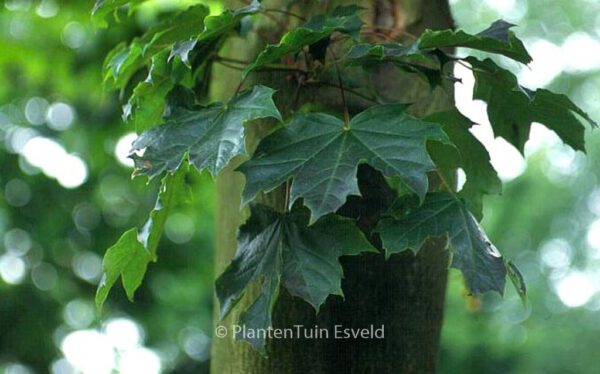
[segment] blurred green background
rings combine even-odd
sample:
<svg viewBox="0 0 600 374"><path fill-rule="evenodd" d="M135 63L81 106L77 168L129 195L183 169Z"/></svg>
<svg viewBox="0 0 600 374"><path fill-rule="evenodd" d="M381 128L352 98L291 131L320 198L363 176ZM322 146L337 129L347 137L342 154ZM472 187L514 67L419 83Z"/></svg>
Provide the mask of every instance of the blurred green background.
<svg viewBox="0 0 600 374"><path fill-rule="evenodd" d="M128 302L120 288L111 294L101 317L97 315L92 299L101 273L101 256L126 228L141 225L154 202L157 185L140 179L130 180L131 166L125 158L133 135L120 119L121 110L118 97L101 89L101 64L106 53L119 42L140 34L162 14L193 2L151 0L129 21L101 31L90 25L91 1L16 0L0 2L0 369L7 373L107 373L208 372L212 322L214 187L208 175L192 175L192 201L169 218L159 252L159 263L151 265L134 304ZM492 139L485 119L485 106L470 100L469 75L457 68L464 84L457 86L458 107L481 125L475 131L490 149L493 162L506 184L503 196L488 198L484 223L493 242L521 268L529 289L529 306L524 309L514 291L508 288L504 299L489 294L478 301L465 296L459 274L451 272L440 358L440 373L597 373L600 338L600 134L588 134L588 158L562 145L553 133L534 126L532 139L528 144L526 161L503 141ZM596 119L600 118L600 2L592 0L452 0L452 7L458 25L469 31L479 31L499 17L519 25L515 32L525 41L535 60L529 69L499 61L518 72L523 84L531 88L546 86L569 95Z"/></svg>

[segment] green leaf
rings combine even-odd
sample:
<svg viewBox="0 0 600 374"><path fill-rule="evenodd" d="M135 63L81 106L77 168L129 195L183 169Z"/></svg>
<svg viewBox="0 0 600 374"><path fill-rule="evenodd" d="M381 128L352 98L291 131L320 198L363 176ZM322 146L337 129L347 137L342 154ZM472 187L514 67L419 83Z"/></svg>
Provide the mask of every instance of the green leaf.
<svg viewBox="0 0 600 374"><path fill-rule="evenodd" d="M195 38L185 41L175 42L171 50L170 55L168 60L171 61L174 57L178 57L187 67L191 67L191 64L189 60L189 56L196 46L197 42Z"/></svg>
<svg viewBox="0 0 600 374"><path fill-rule="evenodd" d="M489 28L478 34L474 35L468 34L461 30L441 30L435 31L427 30L413 43L405 45L397 43L387 43L377 44L363 43L354 45L346 56L345 61L351 66L359 65L368 69L381 63L388 62L407 72L415 73L428 82L432 88L441 84L443 77L442 67L450 58L442 53L438 48L453 47L465 47L506 56L524 63L530 62L531 58L525 49L521 41L509 30L513 25L500 20L493 23Z"/></svg>
<svg viewBox="0 0 600 374"><path fill-rule="evenodd" d="M118 45L106 56L103 67L103 84L107 90L123 88L127 83L133 74L145 66L145 61L142 55L142 46L138 40L134 40L128 47L124 42Z"/></svg>
<svg viewBox="0 0 600 374"><path fill-rule="evenodd" d="M165 99L176 83L171 74L171 67L167 62L167 50L152 57L152 61L149 73L147 79L139 83L135 88L124 109L124 118L130 123L134 125L137 133L141 133L161 121L165 108Z"/></svg>
<svg viewBox="0 0 600 374"><path fill-rule="evenodd" d="M204 21L205 25L204 31L199 35L198 40L200 42L206 41L229 32L239 25L239 22L245 17L257 13L261 8L259 1L253 0L249 5L233 10L225 10L222 14L207 17Z"/></svg>
<svg viewBox="0 0 600 374"><path fill-rule="evenodd" d="M116 11L120 8L131 3L134 4L143 2L139 0L135 1L127 0L96 0L96 1L92 10L92 20L97 27L107 27L108 24L106 20L107 16Z"/></svg>
<svg viewBox="0 0 600 374"><path fill-rule="evenodd" d="M336 210L345 203L347 195L359 195L356 175L358 164L365 162L379 170L387 177L397 176L410 188L422 198L428 189L427 172L436 168L426 152L426 141L431 140L449 143L448 138L437 124L425 122L406 114L404 105L383 105L372 107L354 117L346 128L343 121L335 117L320 113L300 113L295 115L289 125L276 131L262 140L253 157L238 168L246 177L246 185L243 196L244 203L250 201L260 191L269 191L293 177L290 205L299 198L304 198L304 204L312 211L311 221Z"/></svg>
<svg viewBox="0 0 600 374"><path fill-rule="evenodd" d="M173 174L169 173L163 177L154 209L151 212L148 219L142 228L138 235L138 240L152 257L153 260L156 261L157 248L164 229L165 223L169 213L179 202L183 201L188 194L185 177L189 170L189 165L183 165Z"/></svg>
<svg viewBox="0 0 600 374"><path fill-rule="evenodd" d="M175 109L172 115L166 119L166 124L151 129L140 135L133 143L133 152L144 150L142 156L134 153L131 157L135 160L136 174L146 175L152 178L166 170L172 172L181 165L184 155L188 154L189 162L199 170L208 169L214 176L236 155L245 154L244 133L244 123L258 119L270 117L280 120L280 115L272 99L274 91L268 87L257 85L246 91L240 93L231 99L227 104L217 103L198 110L191 110L180 108Z"/></svg>
<svg viewBox="0 0 600 374"><path fill-rule="evenodd" d="M158 26L152 28L149 32L151 39L143 48L143 52L146 57L150 57L163 50L169 49L177 42L186 41L203 33L206 29L204 21L209 14L209 8L203 5L194 5L174 16L169 18Z"/></svg>
<svg viewBox="0 0 600 374"><path fill-rule="evenodd" d="M557 94L544 89L538 89L532 95L532 100L530 106L531 117L532 121L541 123L553 131L567 144L576 150L585 151L585 129L575 114L582 116L593 128L598 126L589 116L589 115L579 108L566 96L561 94Z"/></svg>
<svg viewBox="0 0 600 374"><path fill-rule="evenodd" d="M525 64L529 63L532 59L526 50L522 42L509 29L515 25L499 20L493 23L489 28L475 35L469 34L461 30L443 30L439 31L427 30L420 36L416 43L420 49L432 49L450 47L464 47L505 56Z"/></svg>
<svg viewBox="0 0 600 374"><path fill-rule="evenodd" d="M528 139L532 122L539 122L555 132L563 141L574 149L584 151L584 136L585 128L576 115L581 116L593 126L597 126L589 116L563 95L556 94L544 89L532 91L520 86L515 76L507 70L501 68L490 59L481 60L471 57L465 59L472 66L475 79L473 98L485 101L488 105L487 112L495 135L504 138L516 147L519 151L523 152L525 143Z"/></svg>
<svg viewBox="0 0 600 374"><path fill-rule="evenodd" d="M190 66L189 57L190 52L197 47L210 47L205 52L204 56L207 57L219 48L210 44L228 35L228 33L237 28L244 17L257 13L261 9L259 1L253 0L249 5L233 10L226 10L220 14L205 17L202 24L198 24L194 26L194 30L198 30L200 25L202 27L199 32L192 32L184 27L176 33L172 33L169 39L171 48L170 60L177 55L185 65Z"/></svg>
<svg viewBox="0 0 600 374"><path fill-rule="evenodd" d="M469 130L473 124L471 120L464 116L456 109L446 110L426 116L423 120L440 124L442 128L456 148L446 146L438 147L436 152L431 152L433 159L438 166L443 161L452 158L453 153L458 152L458 160L451 168L461 167L466 175L466 182L458 195L466 200L468 208L480 220L482 216L482 196L490 194L500 194L502 190L502 183L490 162L490 156L485 148Z"/></svg>
<svg viewBox="0 0 600 374"><path fill-rule="evenodd" d="M143 228L139 231L135 228L126 231L116 243L106 251L103 261L103 275L96 294L96 305L100 309L104 303L114 283L121 277L123 286L129 299L133 301L134 293L142 282L148 263L156 260L157 247L162 234L169 211L185 193L183 191L185 187L184 179L188 168L182 167L174 174L169 174L163 178L156 204Z"/></svg>
<svg viewBox="0 0 600 374"><path fill-rule="evenodd" d="M512 261L506 261L506 267L509 278L521 300L524 306L527 302L527 290L524 278L520 271Z"/></svg>
<svg viewBox="0 0 600 374"><path fill-rule="evenodd" d="M282 57L290 53L301 51L304 46L310 45L315 43L330 36L333 32L338 31L353 35L357 35L363 23L357 13L361 8L352 5L350 6L336 8L329 16L323 15L312 16L303 26L294 28L283 36L278 45L268 45L244 71L243 76L246 77L251 71L277 61Z"/></svg>
<svg viewBox="0 0 600 374"><path fill-rule="evenodd" d="M125 44L120 44L106 57L104 67L104 83L107 89L116 89L123 88L134 73L145 66L155 54L166 50L170 51L170 56L179 56L184 63L189 66L189 54L193 49L209 45L224 37L237 26L243 17L257 12L260 8L256 1L249 5L232 11L227 10L218 15L208 17L208 7L201 5L196 5L187 9L149 29L142 37L134 39L129 46ZM201 58L208 59L211 53L204 53Z"/></svg>
<svg viewBox="0 0 600 374"><path fill-rule="evenodd" d="M220 304L221 318L225 318L243 295L249 285L262 282L260 293L251 306L240 316L240 322L248 327L265 329L271 326L273 308L277 299L280 283L293 295L302 298L318 310L330 294L342 296L341 281L344 272L337 258L346 255L354 255L375 250L351 220L334 215L329 215L308 227L309 213L305 208L294 209L291 213L284 214L278 213L265 206L256 205L251 207L251 217L239 230L237 253L232 262L216 282L216 291ZM264 352L264 339L247 339L257 349Z"/></svg>
<svg viewBox="0 0 600 374"><path fill-rule="evenodd" d="M376 231L380 233L386 253L389 255L410 249L416 253L429 238L446 236L453 255L451 266L461 270L470 291L475 294L479 294L489 291L496 291L503 294L505 284L506 270L504 262L500 254L495 247L489 240L475 218L468 210L462 201L447 193L432 193L427 195L423 204L406 212L398 219L390 218L383 219L377 226Z"/></svg>
<svg viewBox="0 0 600 374"><path fill-rule="evenodd" d="M366 69L369 70L381 63L392 63L398 68L410 73L415 73L421 78L428 82L431 88L441 85L443 76L441 69L442 64L436 54L418 49L416 44L404 45L397 43L390 43L378 44L362 43L353 46L345 57L345 61L348 66L361 66Z"/></svg>
<svg viewBox="0 0 600 374"><path fill-rule="evenodd" d="M132 300L136 290L141 284L148 264L151 260L150 254L146 251L144 247L138 240L137 229L133 228L123 234L119 240L111 247L107 251L103 260L103 275L97 290L95 300L97 307L100 309L105 301L111 288L117 280L121 277L123 286L129 299Z"/></svg>

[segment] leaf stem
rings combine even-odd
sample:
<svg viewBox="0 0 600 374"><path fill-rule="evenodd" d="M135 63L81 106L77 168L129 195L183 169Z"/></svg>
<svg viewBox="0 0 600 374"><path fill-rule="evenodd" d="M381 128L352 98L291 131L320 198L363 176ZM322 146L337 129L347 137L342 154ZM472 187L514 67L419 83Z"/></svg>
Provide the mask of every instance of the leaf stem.
<svg viewBox="0 0 600 374"><path fill-rule="evenodd" d="M290 197L291 183L289 179L288 179L285 184L285 197L283 211L285 212L283 213L288 212L289 208Z"/></svg>
<svg viewBox="0 0 600 374"><path fill-rule="evenodd" d="M331 53L335 62L335 68L338 82L343 106L344 127L349 128L350 119L348 107L344 88L341 74L338 63L337 62L337 58L333 52L332 50Z"/></svg>
<svg viewBox="0 0 600 374"><path fill-rule="evenodd" d="M245 76L243 79L241 79L236 89L234 96L238 94L243 86L244 82L245 84L246 78Z"/></svg>
<svg viewBox="0 0 600 374"><path fill-rule="evenodd" d="M440 170L436 168L435 170L442 183L442 184L452 196L457 200L456 193L447 181L446 179L440 171Z"/></svg>
<svg viewBox="0 0 600 374"><path fill-rule="evenodd" d="M292 67L282 64L270 64L263 66L256 69L258 71L286 71L302 73L302 74L307 75L308 71L301 69ZM235 67L230 64L248 65L252 62L243 60L220 56L216 56L213 60L224 65L238 70L244 70L243 67Z"/></svg>

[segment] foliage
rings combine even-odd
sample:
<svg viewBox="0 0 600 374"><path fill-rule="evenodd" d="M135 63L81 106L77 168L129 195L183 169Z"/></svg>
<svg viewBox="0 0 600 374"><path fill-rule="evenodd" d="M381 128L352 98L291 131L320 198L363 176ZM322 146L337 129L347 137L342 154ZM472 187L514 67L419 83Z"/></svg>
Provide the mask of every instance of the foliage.
<svg viewBox="0 0 600 374"><path fill-rule="evenodd" d="M506 272L500 253L489 240L475 218L468 210L462 201L449 193L429 193L423 204L412 209L402 209L398 218L386 218L381 221L376 229L380 234L388 255L410 249L416 252L421 248L430 237L447 237L448 243L452 249L452 267L460 269L471 292L479 294L493 290L503 294Z"/></svg>
<svg viewBox="0 0 600 374"><path fill-rule="evenodd" d="M447 66L453 63L469 65L476 79L473 97L485 101L494 132L522 151L533 121L543 123L574 149L583 150L584 122L595 123L566 97L546 90L532 91L519 85L517 78L488 59L460 58L447 53L444 48L459 46L508 57L525 64L532 59L506 23L499 20L479 34L448 30L434 31L428 30L411 43L376 43L359 40L360 19L358 7L337 8L328 14L314 16L299 27L292 27L276 45L267 45L252 62L235 61L243 71L240 89L253 70L297 70L319 81L324 78L319 64L296 64L296 60L310 61L311 46L332 47L333 35L345 41L349 51L341 59L326 53L324 64L336 67L344 110L340 113L279 113L272 99L273 89L257 85L236 94L227 104L196 105L206 100L203 79L213 63L231 63L218 55L220 44L240 27L245 17L259 17L268 13L256 1L247 7L204 18L203 26L186 27L186 18L208 13L200 4L178 14L178 22L164 21L127 45L119 45L107 56L104 73L106 87L125 91L136 85L126 107L127 118L133 118L140 137L134 144L135 174L152 177L165 173L168 178L189 164L215 175L236 156L245 153L244 124L257 127L257 119L271 117L281 125L261 141L251 159L239 167L246 177L245 202L251 203L251 216L239 232L237 256L216 283L223 317L229 313L250 283L262 282L261 292L247 311L242 312L240 323L267 329L271 323L271 313L281 285L318 308L329 294L340 295L341 270L336 258L375 249L392 255L410 248L416 252L429 238L446 238L453 253L453 266L461 269L470 293L477 294L492 290L503 293L507 264L480 228L482 195L498 193L501 187L484 148L469 134L470 121L451 109L422 119L406 114L407 103L387 103L370 107L351 118L344 94L343 70L358 67L368 70L380 64L392 63L406 73L423 77L433 86L447 86ZM358 195L356 171L360 163L368 163L391 182L399 178L398 202L373 232L361 233L355 223L335 214L350 195ZM107 282L99 286L99 306L119 274L130 298L140 282L148 259L156 254L142 246L135 230L130 230L107 253L104 264ZM281 186L289 197L282 212L276 213L254 203L258 191L268 192ZM467 175L466 188L457 193L448 181L457 167L463 167ZM508 273L522 295L526 291L517 268L510 262ZM384 244L366 242L365 237L374 238L378 232ZM193 100L169 94L175 87ZM440 186L428 186L432 174L441 180ZM105 1L97 3L98 14L106 15ZM249 342L258 349L265 347L262 340ZM139 81L145 70L149 73L145 81ZM285 55L289 66L278 63ZM166 195L174 187L164 184ZM112 2L113 8L126 3Z"/></svg>
<svg viewBox="0 0 600 374"><path fill-rule="evenodd" d="M151 178L167 171L172 173L179 169L185 156L199 170L208 169L212 175L216 175L235 156L245 154L244 133L243 123L258 119L270 117L280 119L280 114L272 101L273 90L267 87L256 85L249 91L241 92L226 104L216 103L206 108L191 110L176 107L169 117L166 124L143 133L133 144L133 151L145 150L142 156L132 155L136 166L136 173L146 175Z"/></svg>
<svg viewBox="0 0 600 374"><path fill-rule="evenodd" d="M293 209L291 213L280 214L263 205L254 205L250 219L239 230L239 247L236 255L231 264L219 278L216 283L217 296L221 304L221 318L226 317L242 296L245 289L252 283L262 279L262 288L260 294L251 306L241 315L240 320L243 325L253 329L264 329L271 325L272 312L279 293L280 282L292 295L301 297L313 306L317 311L330 294L343 295L341 287L342 269L337 258L344 255L357 255L362 252L376 251L352 221L332 214L325 217L315 224L309 226L309 215L305 208ZM264 352L264 337L257 336L245 338L256 348Z"/></svg>
<svg viewBox="0 0 600 374"><path fill-rule="evenodd" d="M404 105L373 106L355 117L346 125L341 119L321 113L299 114L293 116L288 125L265 138L261 143L251 159L239 167L246 177L244 200L251 201L259 191L270 191L289 179L293 179L290 190L291 195L289 206L301 197L305 205L311 209L311 222L328 213L334 212L344 204L347 196L359 194L356 176L358 164L365 162L378 169L387 177L397 176L422 199L429 188L426 173L435 168L427 154L425 145L426 141L450 142L437 124L426 123L406 114Z"/></svg>

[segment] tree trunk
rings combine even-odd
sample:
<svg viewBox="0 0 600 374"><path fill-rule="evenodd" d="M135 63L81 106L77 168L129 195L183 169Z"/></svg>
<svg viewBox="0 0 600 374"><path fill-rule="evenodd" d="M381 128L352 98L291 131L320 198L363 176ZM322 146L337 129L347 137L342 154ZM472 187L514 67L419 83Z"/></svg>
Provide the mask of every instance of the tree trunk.
<svg viewBox="0 0 600 374"><path fill-rule="evenodd" d="M282 291L274 313L274 327L281 328L302 325L308 329L317 325L333 333L336 324L345 328L384 327L384 339L333 339L332 334L326 339L283 339L267 341L267 357L263 357L244 342L235 342L230 334L225 338L214 337L211 367L213 373L257 374L314 373L434 373L442 321L448 262L447 252L443 250L444 243L431 242L416 257L408 252L393 256L386 261L381 254L341 258L345 277L342 284L345 299L330 296L317 315L310 305ZM447 0L371 0L361 2L366 9L364 21L380 34L384 33L392 37L419 34L426 28L448 28L452 26ZM240 198L244 180L241 174L233 171L237 165L236 161L217 177L218 203L216 246L216 275L221 274L235 253L237 228L245 218L240 209ZM451 89L430 91L426 84L391 67L383 67L373 74L373 82L381 96L395 101L416 103L410 110L419 115L451 106ZM367 166L359 167L359 180L363 199L351 197L340 213L360 218L359 226L366 229L372 224L372 208L390 203L392 194L380 180L382 175ZM298 95L296 85L289 83L285 73L278 74L257 74L258 81L278 88L277 103L283 113L298 102L320 102L339 109L339 91L328 88L303 88ZM213 95L224 97L231 95L238 81L239 72L220 67L214 72ZM258 47L238 40L225 47L225 53L232 57L250 59ZM328 2L306 1L295 10L305 15L321 13ZM252 301L244 298L227 319L219 323L231 329L241 312ZM250 150L270 125L248 126ZM283 204L281 190L262 197L272 207ZM366 104L357 98L349 98L352 112L359 112ZM263 1L271 8L283 8L280 4L288 1Z"/></svg>

